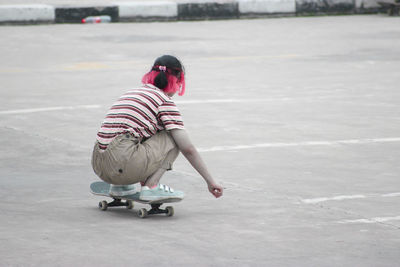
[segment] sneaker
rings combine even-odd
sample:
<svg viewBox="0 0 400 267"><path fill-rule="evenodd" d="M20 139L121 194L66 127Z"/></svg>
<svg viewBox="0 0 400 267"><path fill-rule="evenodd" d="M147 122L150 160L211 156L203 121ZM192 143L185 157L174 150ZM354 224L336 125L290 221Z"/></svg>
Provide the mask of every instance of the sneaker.
<svg viewBox="0 0 400 267"><path fill-rule="evenodd" d="M156 187L152 188L152 189L146 186L143 186L140 195L139 199L146 201L153 201L171 199L178 199L182 200L184 197L184 193L180 191L175 191L171 188L168 186L161 184L160 184Z"/></svg>
<svg viewBox="0 0 400 267"><path fill-rule="evenodd" d="M112 196L120 197L123 196L130 195L134 194L138 192L135 185L133 184L129 185L111 185L110 188L109 194Z"/></svg>

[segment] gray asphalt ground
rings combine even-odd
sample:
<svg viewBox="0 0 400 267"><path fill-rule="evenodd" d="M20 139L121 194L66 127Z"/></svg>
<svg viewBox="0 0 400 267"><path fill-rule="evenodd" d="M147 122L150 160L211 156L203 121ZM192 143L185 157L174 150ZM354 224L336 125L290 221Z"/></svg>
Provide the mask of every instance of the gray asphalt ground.
<svg viewBox="0 0 400 267"><path fill-rule="evenodd" d="M192 22L76 25L2 26L0 48L0 195L0 266L329 266L398 266L400 258L400 164L400 95L399 88L400 36L399 17L365 16L321 17ZM155 216L140 220L135 212L145 205L139 204L132 210L121 208L99 211L97 202L106 198L90 195L89 184L97 179L90 166L90 156L96 133L109 106L125 91L136 86L155 58L163 54L173 54L181 58L187 70L187 94L176 99L193 142L197 145L215 178L225 186L225 196L216 200L207 192L205 183L181 155L163 182L187 194L186 200L175 204L175 217Z"/></svg>

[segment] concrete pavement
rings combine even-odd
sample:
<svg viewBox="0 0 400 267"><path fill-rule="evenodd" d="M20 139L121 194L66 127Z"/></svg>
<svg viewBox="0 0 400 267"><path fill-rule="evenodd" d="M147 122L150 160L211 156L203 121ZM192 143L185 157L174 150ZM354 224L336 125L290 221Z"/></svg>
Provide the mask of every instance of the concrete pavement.
<svg viewBox="0 0 400 267"><path fill-rule="evenodd" d="M399 18L373 15L163 23L123 23L90 25L86 26L69 24L29 26L4 26L0 27L0 182L0 266L323 266L396 266L400 259L400 164L400 93L398 89L398 74L400 58ZM89 183L98 180L90 167L90 156L96 133L109 106L125 91L137 85L156 57L165 53L177 55L187 67L187 91L184 97L175 97L189 133L215 178L226 187L224 197L215 200L207 191L206 185L181 155L162 182L186 193L186 200L176 204L174 217L157 216L142 220L134 213L144 205L138 204L132 211L122 208L99 211L97 204L102 198L89 194Z"/></svg>
<svg viewBox="0 0 400 267"><path fill-rule="evenodd" d="M335 0L331 1L309 0L202 0L195 1L175 0L148 0L144 1L134 0L107 1L103 0L90 0L85 2L74 0L43 0L39 2L31 0L20 0L14 1L0 0L0 24L28 24L51 23L80 23L83 18L90 16L109 15L113 22L142 21L165 21L188 20L221 19L232 19L268 16L290 16L308 14L347 14L379 12L379 7L376 0Z"/></svg>

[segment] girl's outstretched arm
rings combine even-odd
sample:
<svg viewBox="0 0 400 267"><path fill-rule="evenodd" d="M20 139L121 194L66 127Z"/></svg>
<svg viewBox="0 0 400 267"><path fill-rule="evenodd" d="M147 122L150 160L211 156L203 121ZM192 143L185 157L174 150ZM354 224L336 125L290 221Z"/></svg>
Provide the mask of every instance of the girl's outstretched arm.
<svg viewBox="0 0 400 267"><path fill-rule="evenodd" d="M195 147L191 142L189 137L186 131L182 129L174 129L170 131L173 138L179 149L189 162L204 179L208 185L208 189L217 199L223 195L223 187L217 184L212 177L200 155Z"/></svg>

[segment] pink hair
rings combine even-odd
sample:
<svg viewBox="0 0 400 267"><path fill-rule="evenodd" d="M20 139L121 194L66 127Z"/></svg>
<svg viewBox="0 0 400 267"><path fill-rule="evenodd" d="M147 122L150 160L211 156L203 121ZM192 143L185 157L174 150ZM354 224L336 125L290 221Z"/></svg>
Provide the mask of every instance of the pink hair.
<svg viewBox="0 0 400 267"><path fill-rule="evenodd" d="M182 70L180 73L180 79L179 79L175 76L171 74L167 71L166 74L168 82L167 86L161 90L165 92L166 93L174 93L178 92L178 95L181 96L185 93L185 80L184 73ZM155 86L154 81L156 77L159 73L161 71L153 70L143 76L142 81L143 84L151 84Z"/></svg>

